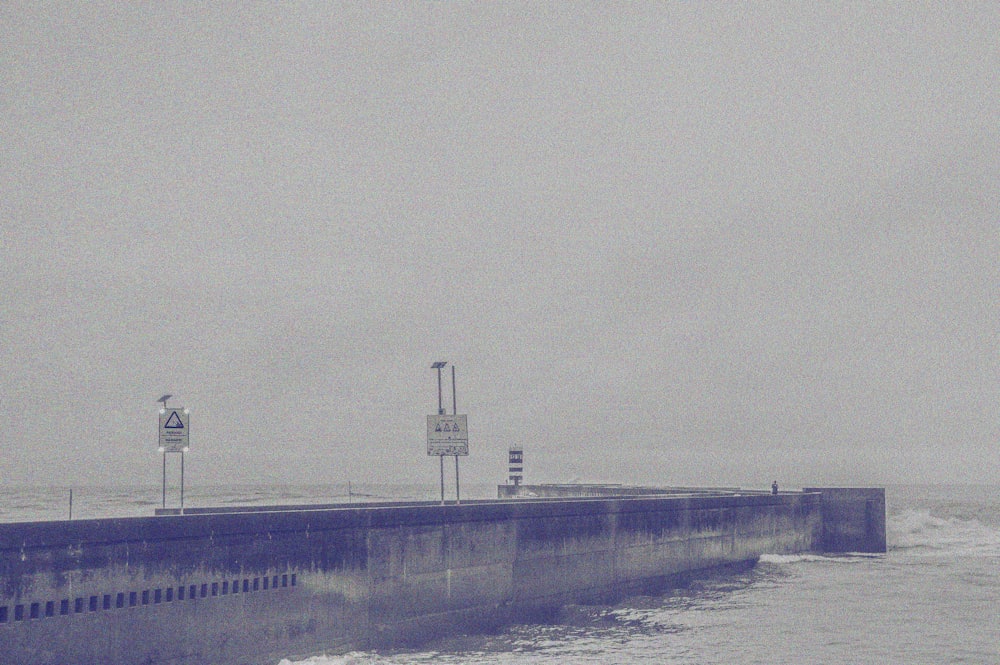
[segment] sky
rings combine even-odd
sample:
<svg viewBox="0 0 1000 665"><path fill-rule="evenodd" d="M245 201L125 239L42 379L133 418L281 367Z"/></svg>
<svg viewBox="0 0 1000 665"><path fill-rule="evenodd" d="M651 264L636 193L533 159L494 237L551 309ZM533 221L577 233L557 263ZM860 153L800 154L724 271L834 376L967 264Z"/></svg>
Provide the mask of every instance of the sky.
<svg viewBox="0 0 1000 665"><path fill-rule="evenodd" d="M504 483L508 446L524 446L526 481L765 487L909 483L1000 483L1000 3L36 3L4 2L0 15L0 484L160 485L157 397L191 410L187 486L226 483L439 483L438 459L426 455L426 415L438 412L435 361L445 361L443 404L452 412L450 367L455 366L457 412L469 415L470 455L460 461L462 483ZM170 482L176 484L177 455L170 455Z"/></svg>

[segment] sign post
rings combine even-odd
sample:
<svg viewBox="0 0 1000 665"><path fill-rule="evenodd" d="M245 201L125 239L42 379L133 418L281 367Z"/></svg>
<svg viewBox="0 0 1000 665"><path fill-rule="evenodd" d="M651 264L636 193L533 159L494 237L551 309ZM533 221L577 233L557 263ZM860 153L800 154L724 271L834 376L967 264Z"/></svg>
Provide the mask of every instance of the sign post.
<svg viewBox="0 0 1000 665"><path fill-rule="evenodd" d="M438 415L427 415L427 452L429 456L439 456L441 487L441 504L444 505L444 456L454 456L456 473L456 503L460 503L459 464L458 458L469 454L467 415L457 415L457 398L455 394L455 368L452 366L453 400L453 415L446 415L442 403L440 370L448 363L444 362L435 362L431 367L438 370L438 392L439 402Z"/></svg>
<svg viewBox="0 0 1000 665"><path fill-rule="evenodd" d="M162 508L166 508L166 459L168 453L180 453L180 507L183 514L184 500L184 453L189 451L190 413L187 408L168 408L166 403L171 395L166 395L159 400L163 405L159 412L159 441L158 450L163 453L163 473Z"/></svg>

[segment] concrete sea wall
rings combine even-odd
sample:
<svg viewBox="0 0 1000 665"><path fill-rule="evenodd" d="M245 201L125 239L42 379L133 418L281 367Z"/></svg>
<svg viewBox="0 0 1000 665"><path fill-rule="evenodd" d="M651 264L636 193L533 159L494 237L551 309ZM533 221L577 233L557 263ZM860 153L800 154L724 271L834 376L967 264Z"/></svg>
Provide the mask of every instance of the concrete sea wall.
<svg viewBox="0 0 1000 665"><path fill-rule="evenodd" d="M762 554L820 550L824 532L821 493L723 496L654 496L518 501L475 502L459 505L418 505L282 510L0 525L0 665L175 663L193 665L276 663L283 657L419 642L440 634L490 629L573 602L608 600L641 590L654 590L711 567L752 563Z"/></svg>
<svg viewBox="0 0 1000 665"><path fill-rule="evenodd" d="M884 488L807 488L802 491L820 493L821 499L822 534L820 549L825 552L886 552L886 513Z"/></svg>

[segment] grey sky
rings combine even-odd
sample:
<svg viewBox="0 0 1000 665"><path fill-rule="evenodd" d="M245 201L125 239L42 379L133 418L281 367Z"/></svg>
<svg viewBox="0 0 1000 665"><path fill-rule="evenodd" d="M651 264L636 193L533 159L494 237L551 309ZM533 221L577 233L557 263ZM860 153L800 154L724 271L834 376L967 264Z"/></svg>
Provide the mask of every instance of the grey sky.
<svg viewBox="0 0 1000 665"><path fill-rule="evenodd" d="M4 3L0 8L0 419L0 483L158 483L155 398L168 391L192 410L191 482L437 481L437 463L425 455L424 416L436 410L435 359L457 364L459 411L469 413L472 453L461 469L468 482L503 482L507 445L524 443L529 481L767 484L876 483L902 481L1000 482L1000 317L1000 5L993 3L881 4L560 3L389 4Z"/></svg>

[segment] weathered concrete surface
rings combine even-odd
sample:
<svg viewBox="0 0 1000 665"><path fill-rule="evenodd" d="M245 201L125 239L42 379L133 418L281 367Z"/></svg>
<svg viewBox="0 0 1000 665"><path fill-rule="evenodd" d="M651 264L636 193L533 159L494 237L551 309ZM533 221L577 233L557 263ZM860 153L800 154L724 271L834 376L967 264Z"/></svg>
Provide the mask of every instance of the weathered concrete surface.
<svg viewBox="0 0 1000 665"><path fill-rule="evenodd" d="M801 493L819 495L821 504L822 535L815 548L816 552L833 552L886 553L885 488L804 488ZM733 488L671 488L600 484L600 485L545 484L541 485L498 485L498 497L520 499L547 498L551 499L596 496L646 496L661 495L680 496L760 495L766 492ZM782 492L782 496L796 493Z"/></svg>
<svg viewBox="0 0 1000 665"><path fill-rule="evenodd" d="M821 509L823 529L821 548L823 552L844 552L885 553L887 548L886 530L885 488L805 488L803 492L818 492L821 496Z"/></svg>
<svg viewBox="0 0 1000 665"><path fill-rule="evenodd" d="M0 665L171 663L193 665L276 663L283 657L424 641L432 635L494 628L521 617L569 603L611 599L639 590L653 590L710 567L753 563L760 554L817 550L823 535L819 494L782 495L622 497L617 498L476 502L461 505L357 506L317 510L301 507L278 512L248 512L0 525Z"/></svg>

